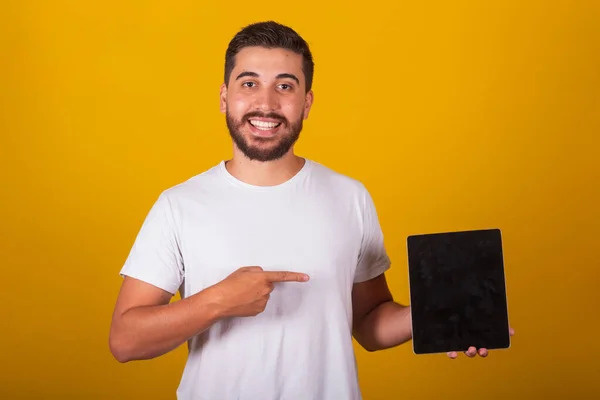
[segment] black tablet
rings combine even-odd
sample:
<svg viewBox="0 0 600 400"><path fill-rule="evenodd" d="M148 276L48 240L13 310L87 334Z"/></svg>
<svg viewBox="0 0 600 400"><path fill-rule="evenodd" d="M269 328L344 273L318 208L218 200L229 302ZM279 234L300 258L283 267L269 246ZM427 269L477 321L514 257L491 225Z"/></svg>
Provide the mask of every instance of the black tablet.
<svg viewBox="0 0 600 400"><path fill-rule="evenodd" d="M439 353L453 351L466 351L471 345L478 348L497 349L510 347L503 250L501 233L499 229L475 230L411 235L407 239L410 296L412 319L413 350L415 354Z"/></svg>

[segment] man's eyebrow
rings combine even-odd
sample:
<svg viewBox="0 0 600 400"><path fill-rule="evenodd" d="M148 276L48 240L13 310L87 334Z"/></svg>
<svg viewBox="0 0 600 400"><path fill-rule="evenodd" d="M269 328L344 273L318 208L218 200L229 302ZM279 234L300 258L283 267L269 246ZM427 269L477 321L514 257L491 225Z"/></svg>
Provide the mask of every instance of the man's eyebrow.
<svg viewBox="0 0 600 400"><path fill-rule="evenodd" d="M259 75L257 73L249 71L245 71L241 73L236 77L236 80L238 80L244 77L259 77Z"/></svg>
<svg viewBox="0 0 600 400"><path fill-rule="evenodd" d="M288 78L293 80L298 84L300 84L298 77L293 74L289 73L281 73L276 76L277 80L278 79ZM258 78L260 74L250 71L245 71L241 73L236 77L236 81L244 77L251 77Z"/></svg>
<svg viewBox="0 0 600 400"><path fill-rule="evenodd" d="M290 73L284 73L277 75L277 79L287 78L292 79L298 84L300 84L299 79L294 75Z"/></svg>

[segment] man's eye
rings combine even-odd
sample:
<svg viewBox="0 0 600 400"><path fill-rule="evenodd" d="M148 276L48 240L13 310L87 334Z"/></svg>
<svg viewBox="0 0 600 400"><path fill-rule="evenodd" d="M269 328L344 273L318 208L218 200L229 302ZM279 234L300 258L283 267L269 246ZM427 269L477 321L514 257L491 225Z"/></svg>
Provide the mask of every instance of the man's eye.
<svg viewBox="0 0 600 400"><path fill-rule="evenodd" d="M256 84L253 82L246 82L242 84L242 86L251 87L252 87Z"/></svg>
<svg viewBox="0 0 600 400"><path fill-rule="evenodd" d="M281 84L280 87L285 90L288 90L292 88L290 85L286 84Z"/></svg>

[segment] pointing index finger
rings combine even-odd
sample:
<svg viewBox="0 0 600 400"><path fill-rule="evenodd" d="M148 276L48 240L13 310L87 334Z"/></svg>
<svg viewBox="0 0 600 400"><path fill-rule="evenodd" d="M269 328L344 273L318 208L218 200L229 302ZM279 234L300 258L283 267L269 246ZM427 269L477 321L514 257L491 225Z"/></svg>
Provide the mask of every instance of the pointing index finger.
<svg viewBox="0 0 600 400"><path fill-rule="evenodd" d="M270 282L290 282L288 281L304 282L309 280L309 276L306 274L296 272L284 271L267 271L263 273Z"/></svg>

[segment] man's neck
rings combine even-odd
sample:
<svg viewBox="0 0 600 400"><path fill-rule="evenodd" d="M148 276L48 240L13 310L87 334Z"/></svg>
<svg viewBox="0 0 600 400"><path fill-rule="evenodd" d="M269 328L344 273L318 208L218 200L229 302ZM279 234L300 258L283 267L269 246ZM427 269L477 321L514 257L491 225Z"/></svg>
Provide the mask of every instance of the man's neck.
<svg viewBox="0 0 600 400"><path fill-rule="evenodd" d="M301 170L305 163L304 159L294 154L291 150L290 152L280 159L274 161L262 162L250 160L241 154L234 152L233 158L225 163L228 172L237 179L249 184L259 186L273 186L281 184L289 180Z"/></svg>

